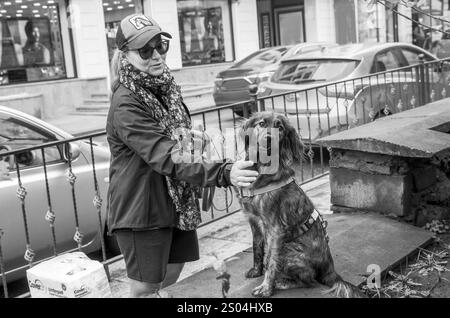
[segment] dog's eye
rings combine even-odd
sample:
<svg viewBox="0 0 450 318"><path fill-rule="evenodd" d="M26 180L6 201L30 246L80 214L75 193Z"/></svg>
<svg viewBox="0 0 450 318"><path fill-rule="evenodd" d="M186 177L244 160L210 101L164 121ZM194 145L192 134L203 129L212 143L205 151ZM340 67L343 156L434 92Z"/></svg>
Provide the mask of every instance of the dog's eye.
<svg viewBox="0 0 450 318"><path fill-rule="evenodd" d="M274 121L274 125L273 123L274 128L278 128L280 130L284 130L284 128L282 124L279 120Z"/></svg>
<svg viewBox="0 0 450 318"><path fill-rule="evenodd" d="M266 127L266 123L263 121L262 121L258 123L258 126L264 128Z"/></svg>

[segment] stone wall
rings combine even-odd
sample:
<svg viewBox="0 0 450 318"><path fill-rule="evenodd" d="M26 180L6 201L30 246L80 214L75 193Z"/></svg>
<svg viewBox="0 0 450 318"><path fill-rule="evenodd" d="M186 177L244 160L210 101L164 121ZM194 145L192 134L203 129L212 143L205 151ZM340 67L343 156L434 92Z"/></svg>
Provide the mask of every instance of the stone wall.
<svg viewBox="0 0 450 318"><path fill-rule="evenodd" d="M330 160L330 181L332 210L337 212L350 209L357 210L373 211L405 218L420 226L434 219L450 219L450 153L436 156L431 159L400 157L346 150L333 149Z"/></svg>

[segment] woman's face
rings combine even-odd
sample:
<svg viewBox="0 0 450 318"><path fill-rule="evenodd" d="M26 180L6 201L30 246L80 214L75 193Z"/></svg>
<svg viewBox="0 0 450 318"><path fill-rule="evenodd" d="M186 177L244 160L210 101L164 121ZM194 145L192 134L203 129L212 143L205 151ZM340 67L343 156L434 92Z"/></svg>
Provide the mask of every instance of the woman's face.
<svg viewBox="0 0 450 318"><path fill-rule="evenodd" d="M131 64L139 70L153 76L158 76L162 74L165 66L166 54L159 54L157 50L153 50L153 54L150 58L146 60L142 59L138 51L136 50L127 51L126 55ZM158 41L161 41L161 37L156 37L149 41L150 45L154 47Z"/></svg>
<svg viewBox="0 0 450 318"><path fill-rule="evenodd" d="M38 27L34 27L33 30L32 35L34 39L35 42L39 42L40 36L39 28Z"/></svg>

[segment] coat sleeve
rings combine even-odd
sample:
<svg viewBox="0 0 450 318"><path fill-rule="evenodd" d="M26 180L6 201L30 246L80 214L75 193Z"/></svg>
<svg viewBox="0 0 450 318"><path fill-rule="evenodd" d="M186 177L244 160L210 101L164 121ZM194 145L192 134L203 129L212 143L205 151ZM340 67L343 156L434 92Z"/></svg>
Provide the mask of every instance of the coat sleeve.
<svg viewBox="0 0 450 318"><path fill-rule="evenodd" d="M183 163L175 162L172 158L172 153L177 151L177 142L171 139L165 135L162 129L156 121L137 105L128 103L122 103L114 110L113 123L116 132L119 137L125 144L129 148L137 154L157 173L203 187L210 186L226 187L231 185L230 178L231 162L212 163L203 161L191 163Z"/></svg>

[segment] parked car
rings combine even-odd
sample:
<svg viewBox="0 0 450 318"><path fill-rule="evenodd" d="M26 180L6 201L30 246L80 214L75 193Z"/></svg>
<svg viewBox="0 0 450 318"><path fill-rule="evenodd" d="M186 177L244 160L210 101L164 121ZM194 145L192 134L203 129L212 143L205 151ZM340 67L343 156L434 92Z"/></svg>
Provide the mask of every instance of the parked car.
<svg viewBox="0 0 450 318"><path fill-rule="evenodd" d="M26 247L26 238L20 200L17 195L18 186L18 175L16 171L16 163L18 164L22 184L26 191L25 203L27 222L31 247L36 255L34 262L53 256L52 234L49 224L45 217L49 208L48 204L42 152L38 149L24 152L16 156L16 160L11 156L0 157L0 227L3 231L1 242L4 261L7 271L18 268L27 264L24 258ZM71 187L67 178L69 152L73 171L76 176L75 189L80 233L84 234L83 243L83 252L88 253L101 249L97 209L92 202L95 194L90 144L86 141L70 142L70 147L62 145L44 149L52 209L56 216L54 225L58 253L64 252L77 248L77 244L74 240L75 228L75 218ZM16 110L0 106L0 154L8 151L35 146L45 143L67 139L73 136L39 119ZM105 199L107 193L110 152L105 148L94 144L94 155L97 179L101 197ZM6 277L9 281L25 276L22 269ZM102 207L102 221L105 222L106 203Z"/></svg>
<svg viewBox="0 0 450 318"><path fill-rule="evenodd" d="M213 95L216 105L224 105L247 101L251 99L249 92L249 85L254 84L259 84L268 80L273 74L277 68L282 57L286 55L289 56L318 51L325 47L336 45L331 43L301 43L296 45L272 47L259 50L251 54L228 69L219 73L216 78L215 82Z"/></svg>
<svg viewBox="0 0 450 318"><path fill-rule="evenodd" d="M400 80L391 76L383 77L372 77L368 75L417 64L421 62L420 58L422 54L425 61L433 61L438 59L434 55L414 45L403 43L366 43L364 44L351 44L327 48L318 52L300 54L282 59L278 68L272 77L266 82L259 86L258 98L264 98L265 109L282 112L296 116L295 120L301 128L302 138L312 142L322 136L337 130L345 124L348 118L357 113L352 106L359 94L369 94L368 87L372 89L368 98L374 98L365 104L383 106L394 101L386 101L392 96L384 94L396 80L410 84L415 83L415 70L405 72ZM383 114L384 109L376 109L377 115ZM325 87L327 83L338 82L342 83ZM407 86L409 94L414 89L413 85ZM369 76L362 80L351 81L364 76ZM365 110L359 110L360 115Z"/></svg>

